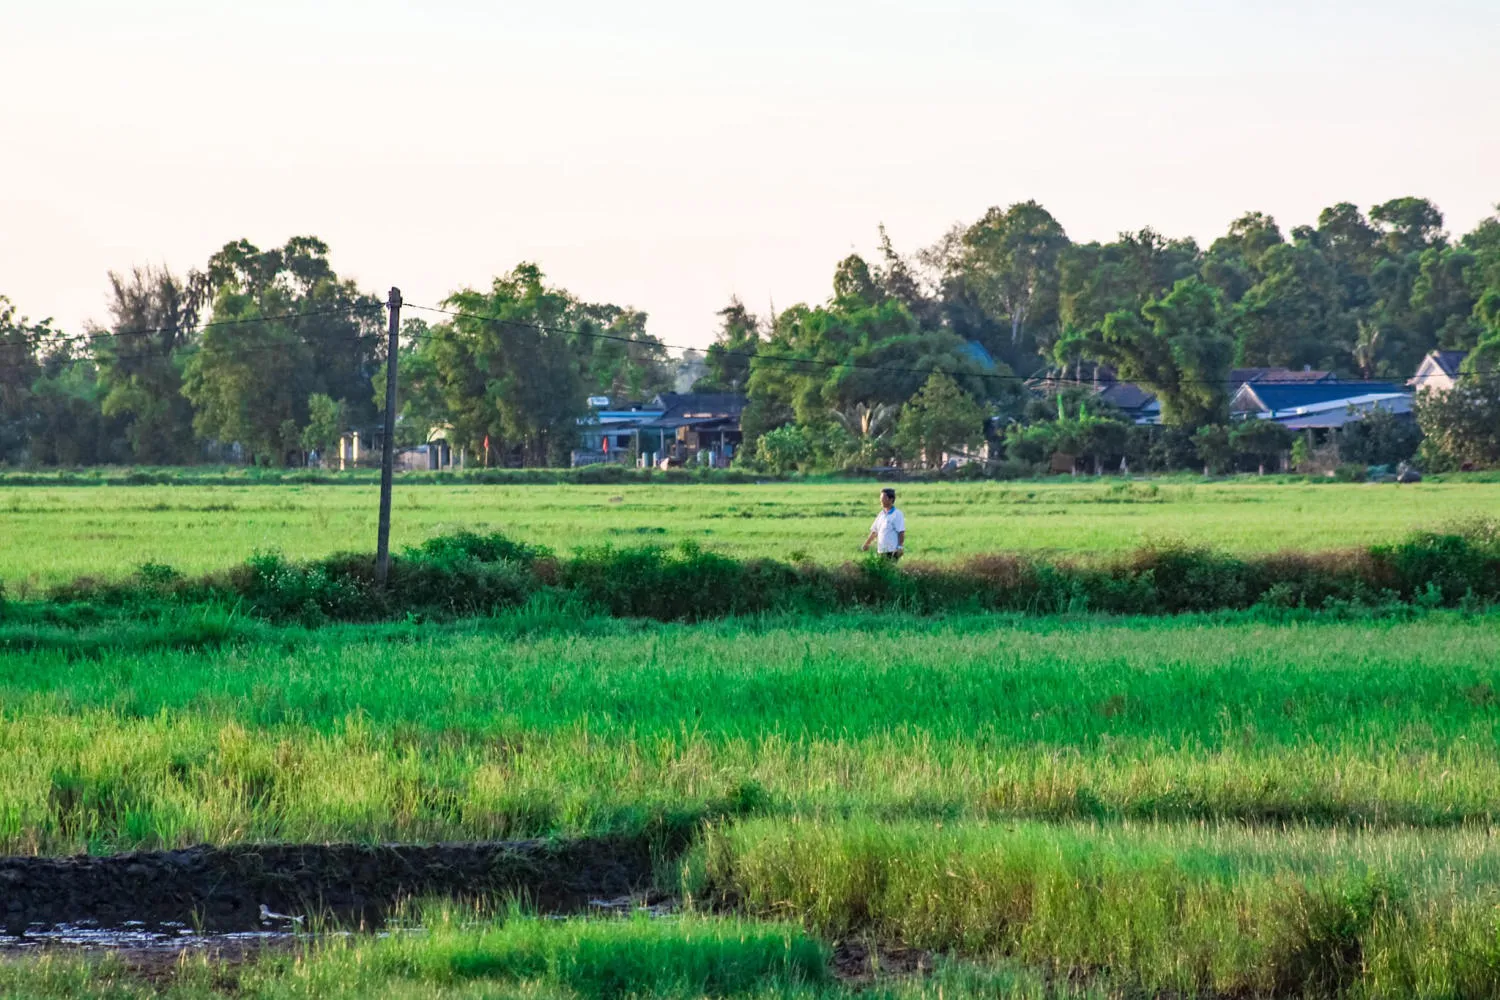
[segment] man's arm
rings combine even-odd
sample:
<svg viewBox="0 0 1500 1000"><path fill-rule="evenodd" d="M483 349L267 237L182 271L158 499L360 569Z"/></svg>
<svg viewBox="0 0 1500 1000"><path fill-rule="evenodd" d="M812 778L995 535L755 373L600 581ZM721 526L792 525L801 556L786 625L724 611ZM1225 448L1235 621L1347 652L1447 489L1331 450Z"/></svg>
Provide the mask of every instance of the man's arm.
<svg viewBox="0 0 1500 1000"><path fill-rule="evenodd" d="M904 549L904 544L906 532L903 530L898 532L898 549Z"/></svg>
<svg viewBox="0 0 1500 1000"><path fill-rule="evenodd" d="M876 538L878 533L872 529L867 538L861 547L861 551L867 551L869 547Z"/></svg>

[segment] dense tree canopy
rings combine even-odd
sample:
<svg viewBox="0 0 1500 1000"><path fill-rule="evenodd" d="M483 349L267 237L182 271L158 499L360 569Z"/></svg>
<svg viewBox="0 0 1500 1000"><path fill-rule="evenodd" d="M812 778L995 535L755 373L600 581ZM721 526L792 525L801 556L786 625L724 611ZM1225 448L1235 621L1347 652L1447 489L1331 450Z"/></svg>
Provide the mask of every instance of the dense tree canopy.
<svg viewBox="0 0 1500 1000"><path fill-rule="evenodd" d="M919 459L898 445L894 417L940 372L997 427L1040 419L1024 403L1023 379L1068 373L1136 381L1159 397L1168 430L1153 434L1149 449L1165 464L1196 461L1195 431L1224 424L1230 365L1322 369L1343 377L1405 381L1433 349L1468 352L1461 381L1500 370L1500 214L1459 235L1449 233L1437 205L1418 197L1400 197L1367 208L1341 201L1289 230L1265 212L1246 211L1206 246L1144 228L1107 242L1072 243L1058 220L1036 201L1015 202L954 226L933 245L903 256L881 226L876 254L837 261L827 299L756 316L734 297L720 313L695 389L748 394L742 425L751 454L759 437L788 425L800 430L772 439L801 464ZM183 275L148 266L109 276L106 321L70 337L0 301L0 463L186 462L235 456L279 464L329 449L340 432L375 429L383 382L385 316L379 298L335 272L323 241L300 235L271 250L237 239ZM495 462L563 461L590 394L643 401L674 386L678 366L636 308L589 301L547 284L539 267L525 263L480 289L460 289L446 303L456 317L407 316L402 329L398 442L415 443L437 434ZM1047 441L1104 464L1120 446L1119 416L1100 412L1059 420L1046 433L1005 435L1028 456ZM1425 407L1445 454L1484 455L1479 424L1463 420L1451 401Z"/></svg>

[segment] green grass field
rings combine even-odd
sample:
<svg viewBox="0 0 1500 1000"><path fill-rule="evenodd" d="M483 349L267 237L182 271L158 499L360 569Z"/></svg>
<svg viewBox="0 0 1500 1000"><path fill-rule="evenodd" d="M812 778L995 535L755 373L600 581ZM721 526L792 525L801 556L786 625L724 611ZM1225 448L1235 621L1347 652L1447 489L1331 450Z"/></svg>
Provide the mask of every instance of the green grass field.
<svg viewBox="0 0 1500 1000"><path fill-rule="evenodd" d="M932 950L937 973L878 984L884 996L1490 996L1500 985L1500 846L1500 617L1452 612L1340 621L1325 615L1275 621L1248 615L1153 619L849 616L726 621L692 626L577 618L543 605L489 619L438 625L333 626L310 632L249 623L226 644L185 649L162 627L93 638L44 633L30 649L0 655L0 852L44 854L255 841L416 841L616 832L690 837L695 846L660 878L700 915L661 921L557 923L435 915L419 937L343 939L234 970L187 962L172 981L180 996L748 996L845 997L854 986L825 975L824 948L853 936ZM157 989L120 967L55 958L0 966L0 987L20 996L140 996ZM705 916L729 905L741 914L725 922Z"/></svg>
<svg viewBox="0 0 1500 1000"><path fill-rule="evenodd" d="M918 484L902 487L900 504L908 515L910 555L941 560L982 552L1017 551L1087 555L1132 549L1153 540L1184 539L1235 552L1315 550L1392 541L1411 531L1500 510L1500 483L1450 482L1415 485L1292 483L1241 479L1217 483L1084 481ZM224 568L259 550L278 549L294 559L374 549L376 494L375 485L0 487L0 578L12 596L84 575L116 579L149 560L192 573ZM771 483L760 485L509 486L397 484L392 544L412 544L452 528L502 530L512 537L565 552L582 545L695 542L726 554L841 561L856 553L877 507L876 487L868 483Z"/></svg>
<svg viewBox="0 0 1500 1000"><path fill-rule="evenodd" d="M122 960L57 953L0 958L0 996L65 997L749 998L794 1000L1141 997L1496 997L1500 978L1500 613L1389 606L1143 618L877 614L743 617L683 626L589 615L553 594L488 618L279 628L227 605L112 609L33 606L0 626L0 854L43 855L265 842L417 842L622 834L682 848L655 876L685 911L662 920L556 919L432 904L399 933L309 940L242 965L199 956L145 975ZM913 554L942 560L1004 549L1089 559L1172 538L1242 553L1373 544L1500 509L1500 484L1342 485L1239 480L1219 483L934 484L903 488ZM367 485L0 487L0 578L13 599L82 575L119 579L150 559L191 573L225 568L259 549L305 557L372 547L374 490ZM875 502L870 484L414 486L397 491L396 546L458 528L489 529L555 548L692 541L731 554L845 560L862 540ZM922 974L875 975L882 950L922 955ZM876 949L853 980L842 962L851 941Z"/></svg>

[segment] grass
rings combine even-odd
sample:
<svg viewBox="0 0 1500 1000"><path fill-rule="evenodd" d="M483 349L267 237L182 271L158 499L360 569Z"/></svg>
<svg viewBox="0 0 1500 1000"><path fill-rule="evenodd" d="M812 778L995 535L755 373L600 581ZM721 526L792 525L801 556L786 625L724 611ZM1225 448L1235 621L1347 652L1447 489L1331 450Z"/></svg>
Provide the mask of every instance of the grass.
<svg viewBox="0 0 1500 1000"><path fill-rule="evenodd" d="M1500 760L1493 754L1500 715L1500 618L1446 614L1403 620L1270 624L1249 618L1081 619L842 617L811 623L789 618L678 627L526 620L518 616L428 630L414 625L263 633L242 643L207 649L34 649L0 656L0 850L47 853L263 840L439 840L601 832L682 834L706 819L755 816L903 819L1187 819L1441 827L1500 819Z"/></svg>
<svg viewBox="0 0 1500 1000"><path fill-rule="evenodd" d="M935 950L936 973L920 980L879 980L858 995L892 1000L1165 996L1492 997L1500 993L1500 613L1346 608L1142 617L866 613L750 616L687 626L581 615L573 605L539 599L491 618L280 628L225 607L173 607L137 617L131 608L29 605L0 628L0 853L43 854L270 841L431 841L618 832L690 848L661 878L693 907L670 921L561 921L431 907L414 933L332 939L236 967L198 957L150 980L115 959L0 959L0 996L148 997L664 998L717 997L852 1000L856 987L828 976L828 947L850 935Z"/></svg>
<svg viewBox="0 0 1500 1000"><path fill-rule="evenodd" d="M1191 995L1428 997L1491 996L1500 988L1500 943L1495 934L1500 854L1490 830L1451 833L1271 831L1192 825L1132 827L872 824L748 822L715 834L693 862L689 880L700 891L728 895L751 913L798 920L829 935L869 932L923 946L976 954L998 954L1060 969L1092 971L1152 994Z"/></svg>
<svg viewBox="0 0 1500 1000"><path fill-rule="evenodd" d="M270 957L243 969L227 971L201 959L178 970L177 994L184 997L229 995L270 1000L293 997L557 997L572 1000L615 1000L628 996L678 998L818 995L829 979L826 950L799 927L783 924L688 917L671 920L550 921L519 915L495 918L448 908L428 911L417 925L380 938L336 939L305 947L291 957ZM0 965L0 988L6 995L71 996L148 995L124 968L43 961L29 967Z"/></svg>
<svg viewBox="0 0 1500 1000"><path fill-rule="evenodd" d="M1051 481L1038 483L932 483L901 486L901 505L909 517L911 555L943 561L995 551L1090 555L1124 552L1163 538L1180 539L1234 553L1325 549L1390 541L1408 532L1495 510L1500 503L1500 483L1464 480L1407 486L1266 481L1250 478L1218 482ZM145 562L166 563L187 574L222 569L260 550L277 549L296 559L370 548L375 532L376 486L299 485L72 487L0 486L0 577L12 598L85 575L118 580ZM724 554L838 562L855 554L876 508L872 483L626 484L605 486L397 485L392 544L410 545L452 528L493 529L565 552L579 545L695 542Z"/></svg>

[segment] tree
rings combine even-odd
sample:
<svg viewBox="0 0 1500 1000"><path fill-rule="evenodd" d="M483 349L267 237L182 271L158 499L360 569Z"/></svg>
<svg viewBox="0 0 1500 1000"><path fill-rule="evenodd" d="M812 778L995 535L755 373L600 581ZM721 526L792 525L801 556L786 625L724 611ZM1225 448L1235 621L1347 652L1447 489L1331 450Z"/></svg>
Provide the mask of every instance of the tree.
<svg viewBox="0 0 1500 1000"><path fill-rule="evenodd" d="M777 474L785 474L795 470L810 458L812 449L807 430L795 425L787 425L767 432L758 438L755 452L757 460L771 472Z"/></svg>
<svg viewBox="0 0 1500 1000"><path fill-rule="evenodd" d="M1366 309L1374 303L1369 277L1381 255L1380 234L1353 203L1341 202L1322 211L1319 216L1314 243L1332 268L1340 290L1340 306L1347 313Z"/></svg>
<svg viewBox="0 0 1500 1000"><path fill-rule="evenodd" d="M831 415L835 421L854 441L858 459L865 462L874 461L877 457L877 452L891 424L900 412L900 407L895 404L885 403L870 404L863 402L858 402L844 410L832 410Z"/></svg>
<svg viewBox="0 0 1500 1000"><path fill-rule="evenodd" d="M245 240L225 245L209 262L207 283L214 290L213 323L205 327L197 349L186 365L182 392L194 406L194 429L203 437L224 443L239 442L258 460L285 460L300 449L300 429L306 425L308 400L317 393L347 402L349 421L356 426L372 424L376 411L370 382L384 349L381 303L349 281L339 279L327 260L327 245L312 237L295 237L280 249L262 251Z"/></svg>
<svg viewBox="0 0 1500 1000"><path fill-rule="evenodd" d="M300 436L300 443L303 450L309 452L315 451L326 457L333 449L345 427L345 404L321 393L313 393L308 400L308 421Z"/></svg>
<svg viewBox="0 0 1500 1000"><path fill-rule="evenodd" d="M1476 304L1474 311L1475 317L1485 327L1475 347L1464 361L1463 370L1472 374L1479 373L1500 372L1500 290L1491 290L1486 292Z"/></svg>
<svg viewBox="0 0 1500 1000"><path fill-rule="evenodd" d="M13 304L6 298L0 295L0 462L12 462L25 458L33 421L32 386L41 373L38 347L53 335L49 320L34 325L17 313Z"/></svg>
<svg viewBox="0 0 1500 1000"><path fill-rule="evenodd" d="M1424 462L1452 468L1500 466L1500 374L1488 371L1462 376L1452 388L1438 392L1427 390L1418 394L1416 404L1417 419L1425 438L1422 447Z"/></svg>
<svg viewBox="0 0 1500 1000"><path fill-rule="evenodd" d="M1280 244L1270 247L1259 259L1260 281L1246 291L1234 308L1233 326L1236 334L1238 362L1245 366L1317 367L1330 369L1349 356L1355 340L1355 325L1341 308L1341 296L1336 274L1318 249L1308 244Z"/></svg>
<svg viewBox="0 0 1500 1000"><path fill-rule="evenodd" d="M1264 474L1268 465L1279 462L1282 456L1290 450L1294 442L1295 434L1282 424L1269 420L1251 419L1235 424L1230 435L1232 449L1236 455L1241 456L1256 464L1260 474Z"/></svg>
<svg viewBox="0 0 1500 1000"><path fill-rule="evenodd" d="M1408 416L1399 416L1381 408L1373 408L1360 419L1347 422L1339 434L1338 445L1340 459L1345 462L1369 465L1394 465L1409 460L1415 455L1422 440L1421 428Z"/></svg>
<svg viewBox="0 0 1500 1000"><path fill-rule="evenodd" d="M1443 229L1443 215L1429 200L1413 197L1403 197L1386 202L1371 209L1370 218L1375 224L1390 252L1396 255L1418 253L1432 246L1442 244L1447 239Z"/></svg>
<svg viewBox="0 0 1500 1000"><path fill-rule="evenodd" d="M1203 465L1204 475L1220 475L1232 469L1236 455L1236 451L1230 428L1221 424L1210 424L1198 428L1193 439L1196 452Z"/></svg>
<svg viewBox="0 0 1500 1000"><path fill-rule="evenodd" d="M579 358L566 325L576 302L566 291L547 286L540 268L525 262L493 280L487 292L467 288L447 298L444 305L462 315L432 329L431 368L436 391L443 400L457 439L479 449L487 437L495 450L517 452L525 465L539 465L562 461L577 435L577 419L585 413L586 385Z"/></svg>
<svg viewBox="0 0 1500 1000"><path fill-rule="evenodd" d="M917 270L908 260L897 253L883 224L879 228L881 264L875 273L875 280L883 297L894 299L904 305L923 329L935 329L942 324L942 307L940 302L929 293Z"/></svg>
<svg viewBox="0 0 1500 1000"><path fill-rule="evenodd" d="M105 416L102 410L103 395L94 361L76 350L71 342L58 341L41 356L41 374L32 384L31 406L34 417L28 447L28 459L36 464L72 466L129 462L132 456L121 420Z"/></svg>
<svg viewBox="0 0 1500 1000"><path fill-rule="evenodd" d="M978 293L981 302L993 315L1009 320L1011 345L1019 344L1026 322L1055 298L1057 261L1068 240L1062 226L1036 201L1026 201L1002 210L995 206L963 233L958 262Z"/></svg>
<svg viewBox="0 0 1500 1000"><path fill-rule="evenodd" d="M1121 233L1114 243L1071 244L1062 252L1059 264L1059 317L1066 337L1101 327L1106 317L1113 311L1139 309L1150 299L1166 294L1177 282L1196 273L1200 254L1193 240L1167 240L1148 227L1136 233Z"/></svg>
<svg viewBox="0 0 1500 1000"><path fill-rule="evenodd" d="M761 344L760 322L736 296L719 313L721 327L714 343L709 347L705 358L708 374L693 384L693 392L742 392L746 390L751 372L751 363Z"/></svg>
<svg viewBox="0 0 1500 1000"><path fill-rule="evenodd" d="M1201 277L1209 284L1217 289L1227 303L1233 304L1264 277L1263 260L1272 248L1284 243L1284 238L1274 218L1259 212L1249 212L1232 223L1226 236L1218 238L1210 247L1203 261Z"/></svg>
<svg viewBox="0 0 1500 1000"><path fill-rule="evenodd" d="M134 461L149 464L173 464L195 458L195 438L192 405L182 392L186 357L196 344L198 319L208 296L207 276L195 271L181 278L165 268L147 267L133 269L129 274L110 272L110 329L95 332L94 349L103 397L101 407L105 416L122 419Z"/></svg>
<svg viewBox="0 0 1500 1000"><path fill-rule="evenodd" d="M1113 366L1123 380L1139 383L1156 394L1162 405L1162 421L1169 426L1188 428L1221 421L1226 413L1229 368L1234 344L1224 330L1217 292L1196 278L1180 280L1166 297L1149 301L1140 311L1120 310L1109 315L1100 329L1065 339L1056 349L1060 358L1076 353Z"/></svg>
<svg viewBox="0 0 1500 1000"><path fill-rule="evenodd" d="M949 376L938 373L931 374L922 387L902 408L896 432L897 445L908 454L918 456L929 469L941 466L943 453L976 446L983 442L985 414L978 404Z"/></svg>
<svg viewBox="0 0 1500 1000"><path fill-rule="evenodd" d="M641 311L608 304L580 303L575 301L570 304L563 322L573 331L573 347L583 360L582 372L588 394L609 396L616 399L642 400L673 389L675 378L665 346L646 330L647 314Z"/></svg>

